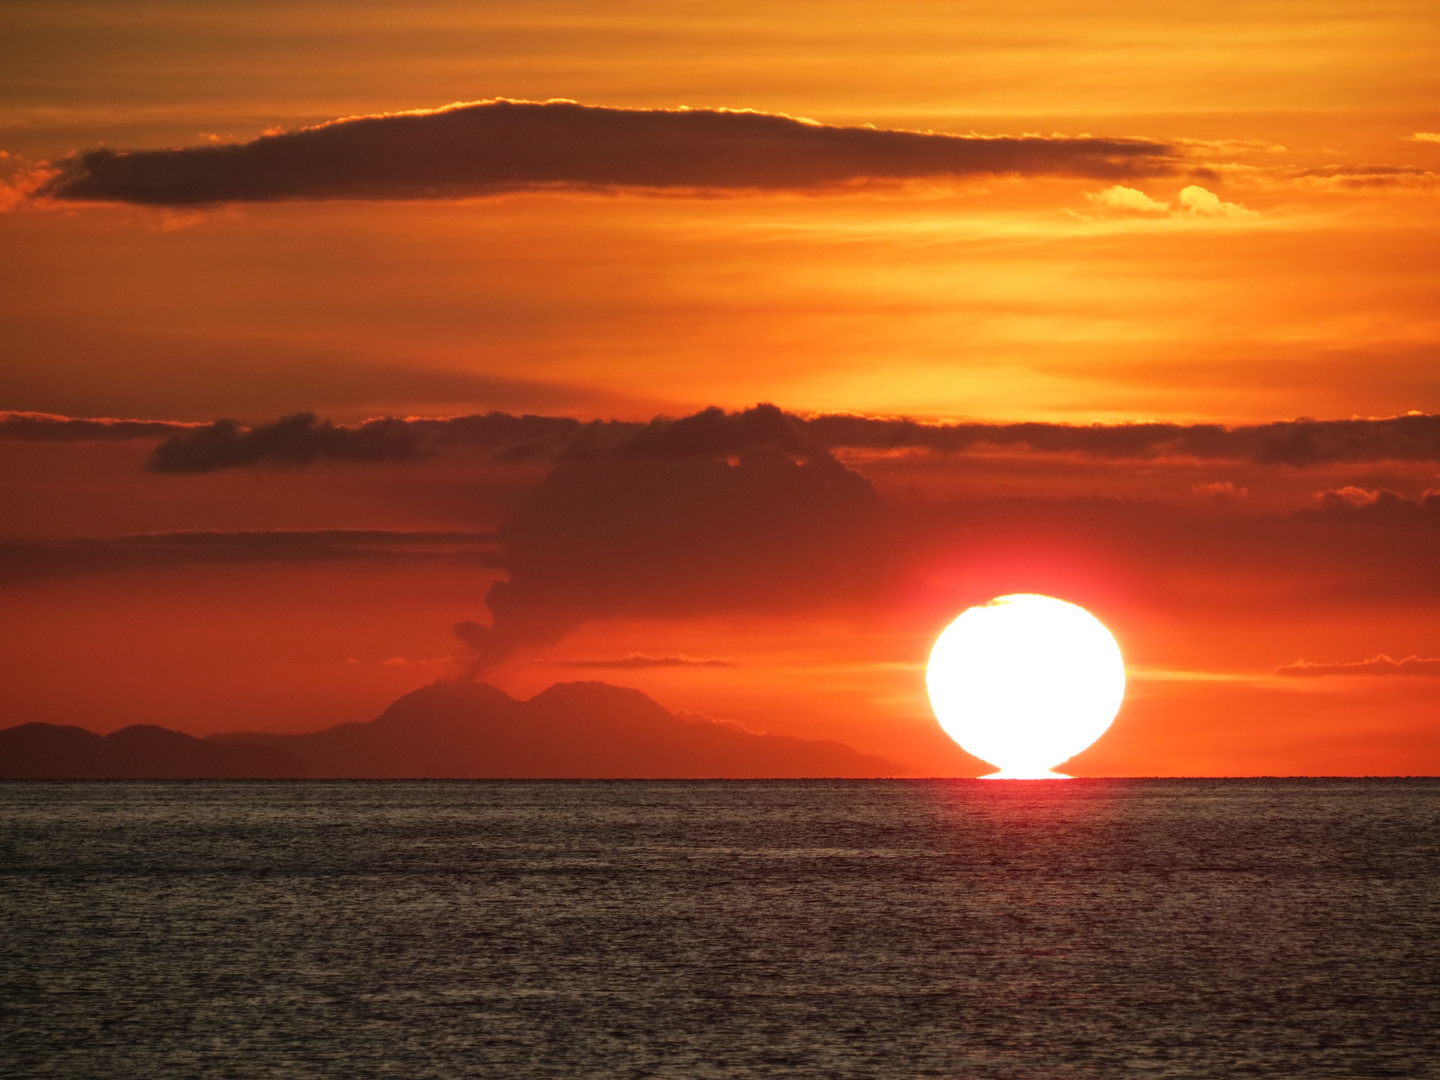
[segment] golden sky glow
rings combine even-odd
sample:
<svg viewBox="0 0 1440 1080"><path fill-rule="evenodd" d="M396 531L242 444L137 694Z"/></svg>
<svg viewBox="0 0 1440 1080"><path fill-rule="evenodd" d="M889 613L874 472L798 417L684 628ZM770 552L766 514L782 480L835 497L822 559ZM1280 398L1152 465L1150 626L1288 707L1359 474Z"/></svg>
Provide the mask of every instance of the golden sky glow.
<svg viewBox="0 0 1440 1080"><path fill-rule="evenodd" d="M369 418L500 413L632 421L772 403L800 418L829 412L947 422L1263 425L1277 420L1440 415L1440 30L1433 3L619 3L90 4L59 1L0 10L0 411L252 426L308 411L346 426ZM757 541L756 565L732 571L735 596L784 591L785 603L738 603L635 574L633 598L592 592L493 663L486 676L516 694L590 676L642 687L663 703L767 730L844 740L921 772L981 771L939 735L924 699L923 660L939 628L966 606L1005 592L1043 592L1086 605L1118 635L1132 690L1112 732L1066 771L1136 773L1440 771L1439 679L1425 667L1286 672L1285 665L1438 657L1440 441L1387 428L1374 452L1205 452L1158 443L1124 453L1008 435L955 448L828 442L793 479L801 491L842 479L874 530L846 541L869 558L851 597L804 585L804 564ZM464 665L453 624L490 621L486 591L508 573L522 602L544 608L572 564L544 563L507 529L568 520L554 446L446 444L412 459L225 462L180 475L145 468L163 432L127 439L14 433L0 432L0 669L15 717L108 729L144 719L200 733L256 726L297 731L372 715L398 694ZM499 530L500 555L423 550L199 556L61 555L32 545L201 530ZM579 110L475 107L454 122L522 124L497 160L512 173L449 172L450 128L396 126L394 114L493 100L579 102ZM359 115L383 119L325 129L349 145L337 174L305 128ZM768 474L741 472L737 507L771 507ZM724 660L620 669L566 665L634 656ZM659 515L683 483L657 472L641 509ZM596 481L643 503L618 463ZM797 538L833 533L797 518ZM565 549L577 566L609 555Z"/></svg>

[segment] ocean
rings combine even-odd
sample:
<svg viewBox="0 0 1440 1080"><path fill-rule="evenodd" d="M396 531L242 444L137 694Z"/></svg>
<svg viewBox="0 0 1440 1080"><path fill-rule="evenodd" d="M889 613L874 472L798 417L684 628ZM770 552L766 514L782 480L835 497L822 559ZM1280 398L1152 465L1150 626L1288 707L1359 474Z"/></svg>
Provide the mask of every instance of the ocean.
<svg viewBox="0 0 1440 1080"><path fill-rule="evenodd" d="M0 788L0 1076L85 1078L831 1077L836 1078L1440 1078L1440 780L1308 780L841 781L9 782Z"/></svg>

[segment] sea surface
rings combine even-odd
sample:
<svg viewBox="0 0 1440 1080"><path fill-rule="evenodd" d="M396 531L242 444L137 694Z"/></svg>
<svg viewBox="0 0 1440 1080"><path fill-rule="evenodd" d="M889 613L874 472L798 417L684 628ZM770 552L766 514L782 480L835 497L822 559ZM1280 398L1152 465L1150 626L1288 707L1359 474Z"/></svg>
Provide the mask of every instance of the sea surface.
<svg viewBox="0 0 1440 1080"><path fill-rule="evenodd" d="M0 784L0 1072L6 1078L490 1077L1263 1078L1440 1077L1440 780L1079 780L1064 782L906 781L616 782L15 782Z"/></svg>

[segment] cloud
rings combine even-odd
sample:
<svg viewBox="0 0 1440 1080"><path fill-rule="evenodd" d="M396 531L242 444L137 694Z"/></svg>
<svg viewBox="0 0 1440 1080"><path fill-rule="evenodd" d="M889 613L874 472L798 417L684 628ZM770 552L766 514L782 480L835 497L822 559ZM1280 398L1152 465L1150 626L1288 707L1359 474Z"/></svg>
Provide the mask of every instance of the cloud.
<svg viewBox="0 0 1440 1080"><path fill-rule="evenodd" d="M1039 454L1081 454L1113 459L1188 458L1304 468L1332 464L1393 461L1440 462L1440 415L1414 413L1396 417L1319 420L1305 418L1252 425L1149 423L1096 424L1024 423L933 423L897 418L828 414L805 417L764 404L732 413L713 407L683 418L658 417L649 422L579 420L569 417L493 413L439 418L383 418L349 426L301 413L247 429L231 419L210 424L71 418L29 413L0 414L0 438L55 441L165 437L146 466L156 472L204 472L243 467L302 466L319 462L398 463L417 461L455 447L481 450L498 463L563 462L612 455L667 458L723 456L764 449L806 459L842 450L955 454L1008 446Z"/></svg>
<svg viewBox="0 0 1440 1080"><path fill-rule="evenodd" d="M36 442L124 441L155 438L188 432L200 426L193 423L97 418L75 418L35 412L0 412L0 439Z"/></svg>
<svg viewBox="0 0 1440 1080"><path fill-rule="evenodd" d="M496 583L486 596L493 624L460 623L454 631L473 651L477 670L508 657L520 648L551 645L585 622L625 616L677 617L712 612L782 612L841 604L867 595L876 584L881 505L869 481L825 455L798 462L779 450L746 450L732 462L726 456L640 456L626 451L559 464L527 505L500 533L509 580Z"/></svg>
<svg viewBox="0 0 1440 1080"><path fill-rule="evenodd" d="M1342 510L1353 510L1376 505L1383 500L1401 502L1409 501L1396 493L1382 490L1369 490L1354 486L1338 488L1316 493L1315 499L1327 508Z"/></svg>
<svg viewBox="0 0 1440 1080"><path fill-rule="evenodd" d="M212 471L221 468L260 465L308 465L320 460L363 462L393 462L414 460L422 454L420 431L400 419L373 420L356 427L343 427L328 421L318 421L313 414L296 414L272 423L245 430L235 421L225 420L186 432L177 432L157 447L146 467L156 472L183 473Z"/></svg>
<svg viewBox="0 0 1440 1080"><path fill-rule="evenodd" d="M1290 150L1287 146L1264 139L1242 138L1200 139L1190 138L1181 138L1173 140L1177 145L1209 152L1283 154Z"/></svg>
<svg viewBox="0 0 1440 1080"><path fill-rule="evenodd" d="M42 540L0 540L0 586L18 586L101 573L166 570L188 566L269 563L410 560L459 558L493 565L494 559L481 549L495 548L497 537L495 533L332 529L328 530L219 531L181 532Z"/></svg>
<svg viewBox="0 0 1440 1080"><path fill-rule="evenodd" d="M1440 658L1423 658L1413 655L1397 661L1384 653L1372 658L1355 662L1317 663L1302 660L1277 668L1277 674L1295 677L1311 677L1341 675L1440 675Z"/></svg>
<svg viewBox="0 0 1440 1080"><path fill-rule="evenodd" d="M1387 461L1440 461L1440 416L1419 414L1377 419L1315 420L1306 418L1251 425L1147 423L1078 425L1047 423L989 424L970 423L928 424L907 420L838 415L813 417L805 422L805 435L827 448L922 449L955 454L984 446L1015 446L1041 453L1080 453L1105 458L1191 457L1204 460L1229 460L1300 468L1327 464Z"/></svg>
<svg viewBox="0 0 1440 1080"><path fill-rule="evenodd" d="M17 161L18 167L8 171L11 175L0 178L0 213L5 213L24 205L54 179L59 171L51 167L23 162L0 150L0 161Z"/></svg>
<svg viewBox="0 0 1440 1080"><path fill-rule="evenodd" d="M1214 581L1215 565L1266 603L1313 603L1317 573L1329 583L1328 605L1342 598L1369 603L1398 591L1410 597L1440 589L1432 547L1411 529L1364 536L1325 513L1216 515L1126 500L995 499L936 505L884 501L865 478L825 453L805 422L776 410L751 415L718 413L648 425L607 452L562 461L499 534L506 580L493 584L486 597L491 619L462 622L454 630L470 650L472 675L525 651L551 646L585 624L604 620L819 613L873 620L877 613L932 603L943 612L1005 592L1028 591L1071 595L1095 582L1204 607L1231 591L1187 585ZM653 658L598 662L625 668Z"/></svg>
<svg viewBox="0 0 1440 1080"><path fill-rule="evenodd" d="M1179 206L1188 214L1198 217L1249 217L1258 216L1255 211L1250 210L1239 204L1224 202L1216 195L1203 187L1192 185L1182 189L1178 196Z"/></svg>
<svg viewBox="0 0 1440 1080"><path fill-rule="evenodd" d="M827 450L809 435L804 421L767 402L732 414L713 406L693 415L677 419L659 417L635 431L615 448L621 456L667 458L716 457L760 450L766 450L804 457L814 457L826 454Z"/></svg>
<svg viewBox="0 0 1440 1080"><path fill-rule="evenodd" d="M1366 488L1346 487L1316 492L1315 501L1320 504L1318 510L1299 512L1346 520L1365 521L1396 526L1440 526L1440 491L1427 491L1419 498L1406 498L1397 491L1370 491Z"/></svg>
<svg viewBox="0 0 1440 1080"><path fill-rule="evenodd" d="M438 419L414 418L379 418L349 427L305 413L292 415L247 429L231 419L172 431L147 462L148 470L163 473L199 473L239 467L270 466L304 466L323 461L358 463L396 463L416 461L447 447L468 447L489 450L497 461L512 463L557 459L566 454L582 455L589 448L605 449L630 436L640 424L586 423L567 417L548 417L494 413Z"/></svg>
<svg viewBox="0 0 1440 1080"><path fill-rule="evenodd" d="M1168 202L1154 199L1137 189L1117 184L1098 192L1086 193L1086 199L1096 206L1106 210L1127 214L1192 218L1227 218L1254 217L1259 215L1239 204L1223 202L1217 195L1202 187L1191 185L1180 190L1175 207Z"/></svg>
<svg viewBox="0 0 1440 1080"><path fill-rule="evenodd" d="M1168 203L1153 199L1137 189L1120 185L1115 185L1098 192L1085 194L1086 199L1096 205L1104 208L1126 212L1149 214L1164 214L1169 212L1170 207Z"/></svg>
<svg viewBox="0 0 1440 1080"><path fill-rule="evenodd" d="M491 451L492 459L502 463L577 460L616 452L624 456L665 458L709 456L759 449L772 449L803 456L826 452L806 435L804 421L767 403L732 414L714 407L681 419L659 417L649 423L596 421L587 423L571 418L498 413L437 419L383 418L348 427L304 413L246 429L233 420L166 430L170 435L154 452L146 467L155 472L188 473L257 466L301 466L323 461L378 463L412 462L446 448L467 447ZM71 421L78 436L88 421Z"/></svg>
<svg viewBox="0 0 1440 1080"><path fill-rule="evenodd" d="M1331 518L1397 525L1440 525L1440 492L1427 491L1417 500L1409 499L1399 493L1385 489L1371 490L1353 486L1316 492L1315 498L1319 505L1318 510L1307 513L1318 513Z"/></svg>
<svg viewBox="0 0 1440 1080"><path fill-rule="evenodd" d="M1440 189L1440 174L1430 169L1411 166L1365 165L1342 165L1302 171L1297 175L1303 186L1318 190L1371 192L1388 190L1425 193Z"/></svg>
<svg viewBox="0 0 1440 1080"><path fill-rule="evenodd" d="M1252 190L1302 192L1338 195L1428 194L1440 189L1440 173L1426 166L1355 163L1338 163L1310 166L1255 164L1230 161L1192 166L1191 175L1222 178L1227 185ZM1209 202L1201 195L1200 202Z"/></svg>
<svg viewBox="0 0 1440 1080"><path fill-rule="evenodd" d="M554 644L587 623L624 619L802 615L872 626L902 610L919 626L932 619L937 630L956 610L1008 592L1036 592L1077 598L1139 596L1202 624L1211 619L1265 622L1277 609L1302 614L1440 597L1440 567L1429 532L1415 529L1356 529L1326 514L1213 514L1165 504L1113 499L980 499L933 505L884 500L858 475L826 457L797 463L784 455L761 451L732 465L717 458L643 459L621 456L562 464L515 520L500 530L500 563L509 575L486 595L491 618L461 623L455 631L469 649L471 673Z"/></svg>
<svg viewBox="0 0 1440 1080"><path fill-rule="evenodd" d="M398 460L418 460L452 446L478 447L492 460L542 460L555 466L496 535L382 532L178 534L0 544L0 581L13 585L81 574L262 561L454 559L507 572L487 595L488 613L456 626L471 672L553 645L585 623L614 619L807 614L873 620L901 610L946 613L1004 592L1035 591L1085 598L1087 588L1150 596L1176 610L1215 611L1233 619L1249 605L1298 611L1440 596L1440 568L1429 529L1359 527L1355 522L1440 521L1440 492L1413 499L1366 488L1332 488L1301 513L1218 513L1203 507L1098 499L964 499L952 503L882 499L867 480L833 455L855 447L936 455L1020 445L1038 453L1083 453L1124 461L1177 453L1210 460L1248 459L1286 469L1330 461L1440 458L1440 417L1408 416L1378 420L1292 421L1235 428L1212 425L923 424L910 420L836 415L803 417L769 405L736 412L715 409L642 423L585 423L569 418L488 416L383 421L373 435L309 418L245 441L246 430L232 425L171 432L192 451L219 446L204 465L379 459L378 447ZM564 660L562 666L620 670L726 664L674 654ZM1240 487L1218 479L1195 489L1206 498L1236 498Z"/></svg>
<svg viewBox="0 0 1440 1080"><path fill-rule="evenodd" d="M1276 174L1280 186L1296 187L1302 190L1332 193L1430 193L1440 188L1440 174L1431 169L1415 166L1341 164L1302 169L1284 170Z"/></svg>
<svg viewBox="0 0 1440 1080"><path fill-rule="evenodd" d="M1178 160L1167 143L1125 138L955 135L864 127L835 127L776 114L716 109L626 109L582 105L568 101L533 102L498 99L428 110L346 118L298 131L264 135L248 143L137 151L93 150L54 164L55 174L34 192L40 198L78 201L106 201L168 206L306 199L447 199L545 188L751 190L813 189L859 181L1004 174L1117 178L1174 173Z"/></svg>
<svg viewBox="0 0 1440 1080"><path fill-rule="evenodd" d="M1235 502L1248 497L1249 493L1248 489L1228 481L1198 483L1192 486L1192 493L1198 496L1205 497L1221 502Z"/></svg>
<svg viewBox="0 0 1440 1080"><path fill-rule="evenodd" d="M632 654L623 658L600 659L556 660L550 662L551 666L570 668L625 670L684 667L733 668L738 666L735 662L721 659L698 659L682 656L648 656L641 654Z"/></svg>
<svg viewBox="0 0 1440 1080"><path fill-rule="evenodd" d="M1412 141L1440 143L1440 133L1428 132L1416 132L1411 137Z"/></svg>

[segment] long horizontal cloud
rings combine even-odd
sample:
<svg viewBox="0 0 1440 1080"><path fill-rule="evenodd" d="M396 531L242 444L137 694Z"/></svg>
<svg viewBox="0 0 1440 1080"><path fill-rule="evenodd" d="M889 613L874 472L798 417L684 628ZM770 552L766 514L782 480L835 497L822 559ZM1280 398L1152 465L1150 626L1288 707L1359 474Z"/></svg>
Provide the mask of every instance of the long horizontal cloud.
<svg viewBox="0 0 1440 1080"><path fill-rule="evenodd" d="M823 416L807 421L806 428L818 442L828 446L887 449L919 448L957 453L981 445L1022 446L1038 452L1083 453L1112 458L1139 458L1172 456L1245 461L1301 467L1332 463L1396 460L1440 462L1440 415L1407 415L1393 418L1330 420L1299 419L1230 427L1214 424L1145 423L1108 425L1071 425L1047 423L926 425L907 420L879 420L861 417Z"/></svg>
<svg viewBox="0 0 1440 1080"><path fill-rule="evenodd" d="M350 118L240 144L146 151L93 150L55 164L59 172L35 193L43 198L173 206L296 199L443 199L543 187L772 190L809 189L856 181L999 174L1124 178L1175 172L1179 162L1168 144L1128 138L990 137L826 125L751 111L628 109L588 106L566 101L532 102L501 99L405 113Z"/></svg>
<svg viewBox="0 0 1440 1080"><path fill-rule="evenodd" d="M714 408L681 419L659 418L649 423L583 422L564 417L516 416L501 413L440 419L384 419L349 428L303 414L247 429L229 420L201 427L171 428L148 465L159 472L203 472L240 466L303 465L318 461L399 462L414 460L447 447L468 446L487 450L496 461L572 460L610 453L644 457L679 457L733 453L765 447L807 457L843 449L961 453L988 446L1021 447L1037 453L1084 454L1116 459L1176 456L1296 467L1384 461L1440 462L1440 415L1409 415L1382 419L1292 420L1236 427L1158 423L1103 425L961 423L945 425L841 415L805 418L765 405L731 414ZM74 438L96 437L77 426Z"/></svg>
<svg viewBox="0 0 1440 1080"><path fill-rule="evenodd" d="M278 530L222 532L218 531L177 532L45 540L0 540L0 587L35 584L47 580L70 578L97 573L173 569L185 566L260 563L329 562L333 561L456 558L494 563L496 559L483 549L494 548L497 538L494 533L375 530Z"/></svg>
<svg viewBox="0 0 1440 1080"><path fill-rule="evenodd" d="M155 438L188 431L203 426L192 423L101 418L73 418L51 414L30 412L0 412L0 439L33 442L67 442L124 441Z"/></svg>
<svg viewBox="0 0 1440 1080"><path fill-rule="evenodd" d="M1104 425L958 423L942 424L847 415L797 416L768 404L730 414L715 407L680 419L661 417L647 423L494 413L442 418L384 418L346 426L303 413L247 428L230 419L208 424L155 421L72 418L30 413L0 414L0 439L56 442L162 438L147 466L154 472L206 472L236 467L302 466L325 461L367 463L416 461L448 448L469 447L486 451L496 462L563 461L616 453L627 456L683 457L770 448L805 457L840 450L926 451L952 455L987 447L1015 447L1037 453L1082 454L1115 459L1181 457L1295 467L1389 461L1440 462L1440 415L1409 415L1379 419L1287 420L1255 425L1145 423Z"/></svg>
<svg viewBox="0 0 1440 1080"><path fill-rule="evenodd" d="M1440 172L1415 166L1370 165L1335 165L1295 171L1292 175L1297 186L1318 188L1322 190L1371 192L1388 190L1425 192L1440 189Z"/></svg>
<svg viewBox="0 0 1440 1080"><path fill-rule="evenodd" d="M1295 677L1314 677L1332 675L1440 675L1440 658L1422 658L1414 655L1398 660L1382 654L1372 658L1356 662L1322 663L1300 661L1277 668L1277 674Z"/></svg>

